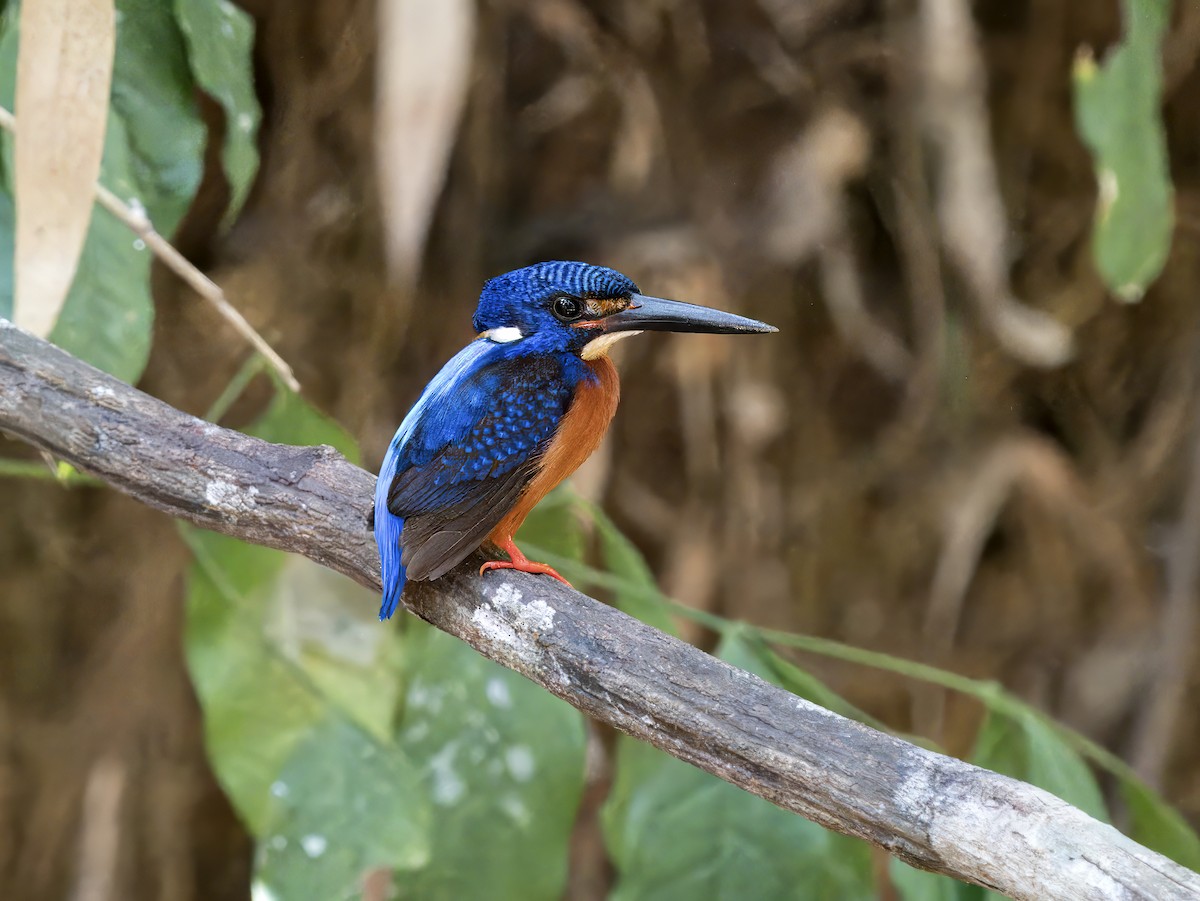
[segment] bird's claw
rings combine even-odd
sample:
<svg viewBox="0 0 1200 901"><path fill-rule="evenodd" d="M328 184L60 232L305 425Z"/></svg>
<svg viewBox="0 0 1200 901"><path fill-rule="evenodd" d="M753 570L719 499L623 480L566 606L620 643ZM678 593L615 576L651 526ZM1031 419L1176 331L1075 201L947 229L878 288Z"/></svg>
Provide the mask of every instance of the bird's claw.
<svg viewBox="0 0 1200 901"><path fill-rule="evenodd" d="M553 568L548 565L525 560L517 562L507 561L488 561L481 565L479 572L481 576L489 570L508 569L526 573L547 575L570 587L574 588L569 581L562 576Z"/></svg>

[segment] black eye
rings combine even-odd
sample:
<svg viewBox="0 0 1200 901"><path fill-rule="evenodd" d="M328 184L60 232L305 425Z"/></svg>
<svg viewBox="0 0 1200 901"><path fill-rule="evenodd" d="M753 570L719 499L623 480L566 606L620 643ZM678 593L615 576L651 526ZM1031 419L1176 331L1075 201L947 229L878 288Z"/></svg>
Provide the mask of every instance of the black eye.
<svg viewBox="0 0 1200 901"><path fill-rule="evenodd" d="M579 299L566 295L559 295L552 302L552 313L560 320L566 322L577 320L584 313L584 306Z"/></svg>

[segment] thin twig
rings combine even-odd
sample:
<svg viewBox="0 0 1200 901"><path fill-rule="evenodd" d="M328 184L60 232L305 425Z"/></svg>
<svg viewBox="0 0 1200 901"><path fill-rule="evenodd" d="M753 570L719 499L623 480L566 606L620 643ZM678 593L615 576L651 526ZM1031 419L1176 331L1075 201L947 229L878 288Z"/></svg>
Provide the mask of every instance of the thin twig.
<svg viewBox="0 0 1200 901"><path fill-rule="evenodd" d="M198 269L158 232L146 214L130 207L104 186L97 182L95 189L98 203L136 234L164 264L214 307L217 313L229 323L270 365L292 391L299 392L301 387L291 367L247 321L237 309L229 302L221 288ZM0 127L15 134L17 125L15 116L7 109L0 107Z"/></svg>

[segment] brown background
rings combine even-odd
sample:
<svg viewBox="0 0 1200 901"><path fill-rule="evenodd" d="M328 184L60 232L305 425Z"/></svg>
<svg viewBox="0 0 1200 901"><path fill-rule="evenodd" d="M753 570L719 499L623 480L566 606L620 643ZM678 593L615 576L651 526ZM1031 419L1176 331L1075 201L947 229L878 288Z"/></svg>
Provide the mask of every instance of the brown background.
<svg viewBox="0 0 1200 901"><path fill-rule="evenodd" d="M1194 586L1170 604L1165 584L1199 549L1176 546L1192 452L1200 307L1200 6L1181 1L1166 47L1166 114L1179 226L1166 272L1139 305L1123 306L1105 294L1087 242L1096 195L1090 160L1073 129L1069 72L1082 45L1102 50L1120 35L1117 4L1108 0L982 0L974 5L1013 296L1070 327L1077 357L1063 368L1030 366L1021 346L1003 345L968 265L947 257L936 208L945 164L936 129L959 111L929 92L928 72L947 59L922 51L911 5L900 0L654 0L486 0L482 5L469 100L415 293L388 286L373 155L376 8L369 0L247 1L259 24L256 77L265 112L262 174L233 232L217 238L224 188L214 164L179 239L295 367L308 397L358 435L370 466L425 381L464 340L483 278L539 258L580 257L627 271L647 292L720 305L778 324L772 339L640 338L621 346L624 399L609 443L579 481L645 551L668 593L705 609L904 655L1002 683L1134 761L1194 822L1200 822L1196 632ZM198 709L181 662L181 599L188 556L169 520L111 492L5 481L0 526L0 897L64 897L80 853L79 822L105 813L104 791L121 788L115 898L245 898L251 848L204 762ZM245 346L170 276L156 272L156 345L141 387L187 410L202 414L244 359ZM863 670L806 661L839 690L895 727L927 733L963 754L979 718L972 706ZM246 421L266 394L257 386L227 421Z"/></svg>

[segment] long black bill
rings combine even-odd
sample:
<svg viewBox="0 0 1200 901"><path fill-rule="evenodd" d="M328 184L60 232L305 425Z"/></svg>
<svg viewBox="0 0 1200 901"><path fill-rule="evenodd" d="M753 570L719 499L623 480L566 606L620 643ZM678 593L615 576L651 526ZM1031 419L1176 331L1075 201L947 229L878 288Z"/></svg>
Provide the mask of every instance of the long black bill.
<svg viewBox="0 0 1200 901"><path fill-rule="evenodd" d="M601 320L603 329L608 332L635 331L662 331L719 334L754 333L769 333L779 331L774 327L759 321L703 306L642 295L633 294L630 308L610 315Z"/></svg>

